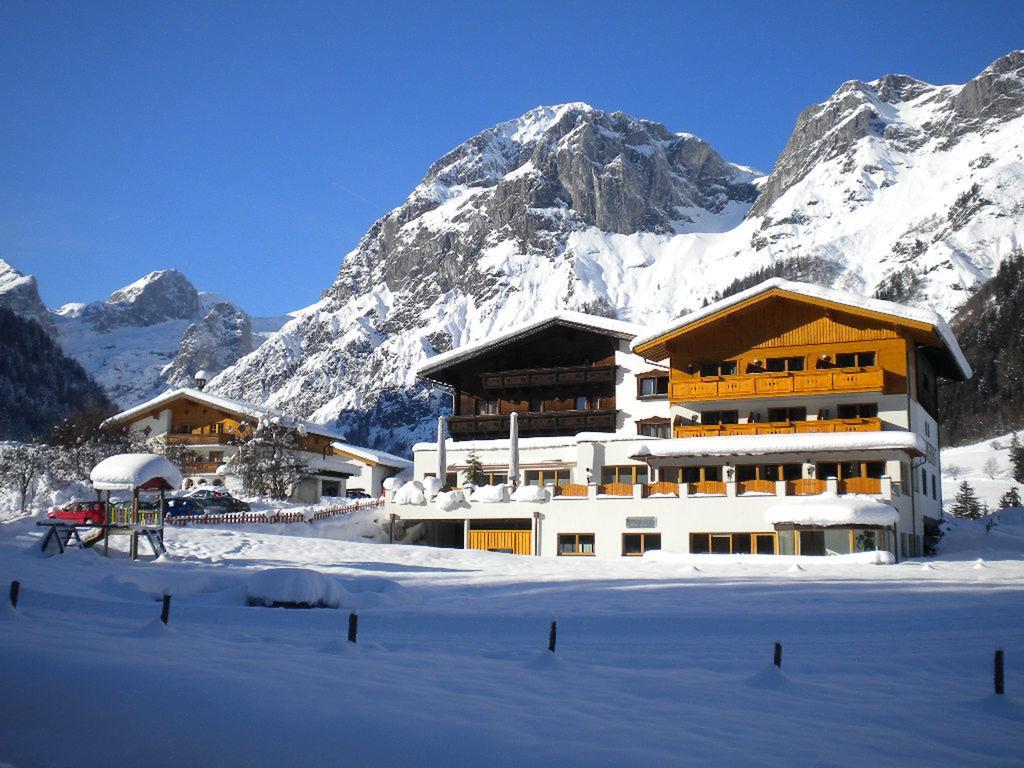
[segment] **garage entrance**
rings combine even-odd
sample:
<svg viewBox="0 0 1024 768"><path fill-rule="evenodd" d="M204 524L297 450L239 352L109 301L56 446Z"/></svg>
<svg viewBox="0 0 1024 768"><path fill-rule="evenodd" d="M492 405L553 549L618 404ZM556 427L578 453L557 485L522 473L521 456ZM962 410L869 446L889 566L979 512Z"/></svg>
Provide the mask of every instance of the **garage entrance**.
<svg viewBox="0 0 1024 768"><path fill-rule="evenodd" d="M528 519L510 519L508 520L471 520L468 541L468 548L496 552L523 555L532 555L532 521Z"/></svg>

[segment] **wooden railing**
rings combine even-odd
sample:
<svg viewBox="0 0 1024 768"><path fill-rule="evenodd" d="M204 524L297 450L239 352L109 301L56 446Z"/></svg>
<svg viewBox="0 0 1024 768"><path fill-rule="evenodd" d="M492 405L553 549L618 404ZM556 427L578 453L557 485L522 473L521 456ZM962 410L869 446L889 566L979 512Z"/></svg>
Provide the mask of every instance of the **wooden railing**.
<svg viewBox="0 0 1024 768"><path fill-rule="evenodd" d="M676 438L695 437L706 437L730 435L743 435L844 432L881 431L882 427L881 418L853 418L851 419L824 419L820 420L773 422L757 422L738 424L688 424L676 426L673 431Z"/></svg>
<svg viewBox="0 0 1024 768"><path fill-rule="evenodd" d="M188 475L203 474L215 474L223 463L224 462L203 462L185 466L184 474Z"/></svg>
<svg viewBox="0 0 1024 768"><path fill-rule="evenodd" d="M307 522L307 519L302 512L279 511L271 515L255 512L242 512L172 517L167 517L165 523L180 527L197 524L237 525L242 524L286 524ZM338 516L349 514L357 510L384 506L381 498L316 510L308 520L310 523Z"/></svg>
<svg viewBox="0 0 1024 768"><path fill-rule="evenodd" d="M800 394L814 395L838 392L883 391L886 373L880 367L852 369L831 369L785 373L763 373L727 376L698 377L670 382L670 400L676 402L781 396Z"/></svg>
<svg viewBox="0 0 1024 768"><path fill-rule="evenodd" d="M701 481L692 482L688 484L688 491L689 495L699 494L706 495L717 495L726 496L726 484L722 481L705 480Z"/></svg>
<svg viewBox="0 0 1024 768"><path fill-rule="evenodd" d="M753 479L754 480L737 481L737 495L750 494L765 494L776 495L776 485L774 481Z"/></svg>
<svg viewBox="0 0 1024 768"><path fill-rule="evenodd" d="M614 431L616 423L617 412L614 408L588 411L571 411L529 412L520 413L518 420L520 434L533 433L545 433L575 434L581 431ZM457 439L478 435L498 435L507 436L509 431L509 414L487 414L471 416L453 416L449 418L448 427L453 438Z"/></svg>
<svg viewBox="0 0 1024 768"><path fill-rule="evenodd" d="M827 486L825 480L818 479L804 478L804 479L792 480L786 481L786 491L787 495L799 496L818 495L826 492Z"/></svg>
<svg viewBox="0 0 1024 768"><path fill-rule="evenodd" d="M861 477L853 477L839 481L838 485L840 494L859 494L876 495L881 493L881 481L879 478Z"/></svg>
<svg viewBox="0 0 1024 768"><path fill-rule="evenodd" d="M483 374L483 386L488 389L513 389L589 383L615 383L616 366L609 366L571 366L513 370Z"/></svg>
<svg viewBox="0 0 1024 768"><path fill-rule="evenodd" d="M599 486L599 493L604 495L613 496L621 496L628 497L633 495L633 485L625 483L607 483Z"/></svg>
<svg viewBox="0 0 1024 768"><path fill-rule="evenodd" d="M679 496L679 484L674 482L661 481L647 485L646 488L645 496L662 495L668 495Z"/></svg>
<svg viewBox="0 0 1024 768"><path fill-rule="evenodd" d="M185 434L176 434L170 433L164 436L165 441L169 444L198 445L225 445L233 443L238 439L237 435L212 433L204 434L197 434L193 433Z"/></svg>
<svg viewBox="0 0 1024 768"><path fill-rule="evenodd" d="M554 486L554 496L577 497L588 497L588 486L583 484L564 484L566 485Z"/></svg>

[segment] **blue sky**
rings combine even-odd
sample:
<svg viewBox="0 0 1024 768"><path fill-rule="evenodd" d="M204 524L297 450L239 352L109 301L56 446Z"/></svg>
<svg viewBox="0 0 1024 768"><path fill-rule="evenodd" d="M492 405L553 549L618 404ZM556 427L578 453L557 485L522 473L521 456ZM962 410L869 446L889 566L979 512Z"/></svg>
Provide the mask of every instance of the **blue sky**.
<svg viewBox="0 0 1024 768"><path fill-rule="evenodd" d="M6 2L0 9L0 257L37 276L46 303L99 299L154 268L179 267L199 288L220 291L256 315L281 313L311 303L331 283L343 258L377 217L401 202L433 160L480 130L541 104L581 101L655 120L702 136L729 160L769 170L801 109L830 95L841 82L900 71L930 82L963 82L1008 51L1024 46L1024 2L533 3L154 2Z"/></svg>

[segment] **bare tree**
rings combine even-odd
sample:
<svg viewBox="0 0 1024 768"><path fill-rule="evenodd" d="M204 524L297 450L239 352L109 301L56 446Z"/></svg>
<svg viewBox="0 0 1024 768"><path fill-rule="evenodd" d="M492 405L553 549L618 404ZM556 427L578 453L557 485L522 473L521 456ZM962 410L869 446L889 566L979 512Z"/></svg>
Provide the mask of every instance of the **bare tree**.
<svg viewBox="0 0 1024 768"><path fill-rule="evenodd" d="M990 479L994 479L1000 472L1000 467L999 463L995 457L989 457L985 462L983 466L983 471Z"/></svg>
<svg viewBox="0 0 1024 768"><path fill-rule="evenodd" d="M961 466L954 464L945 464L942 469L943 475L957 481L964 472L963 468Z"/></svg>
<svg viewBox="0 0 1024 768"><path fill-rule="evenodd" d="M19 508L22 513L26 511L29 500L33 494L35 482L48 467L48 458L45 446L35 443L18 443L3 447L0 451L0 485L19 492Z"/></svg>
<svg viewBox="0 0 1024 768"><path fill-rule="evenodd" d="M251 438L241 443L236 453L228 462L227 471L239 478L246 493L254 495L263 495L278 499L286 498L308 469L299 454L303 430L272 420L263 420L255 429Z"/></svg>

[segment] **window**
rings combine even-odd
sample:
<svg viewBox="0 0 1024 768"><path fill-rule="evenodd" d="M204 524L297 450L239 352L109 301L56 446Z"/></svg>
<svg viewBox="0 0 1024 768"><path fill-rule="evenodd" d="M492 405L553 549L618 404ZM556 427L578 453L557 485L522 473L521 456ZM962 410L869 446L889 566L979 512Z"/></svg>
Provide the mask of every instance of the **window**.
<svg viewBox="0 0 1024 768"><path fill-rule="evenodd" d="M576 396L574 404L574 410L581 411L590 410L591 406L590 398L585 395L579 395L581 396Z"/></svg>
<svg viewBox="0 0 1024 768"><path fill-rule="evenodd" d="M208 461L211 463L219 463L223 461L223 457L224 455L222 451L211 451L208 455Z"/></svg>
<svg viewBox="0 0 1024 768"><path fill-rule="evenodd" d="M445 476L445 485L450 488L457 488L459 485L458 480L458 476L456 472L448 472Z"/></svg>
<svg viewBox="0 0 1024 768"><path fill-rule="evenodd" d="M602 467L601 476L601 484L620 483L631 485L636 484L647 484L648 480L648 469L647 465L615 465Z"/></svg>
<svg viewBox="0 0 1024 768"><path fill-rule="evenodd" d="M643 398L655 398L667 395L669 387L669 377L666 373L656 375L643 375L637 377L638 391L638 397Z"/></svg>
<svg viewBox="0 0 1024 768"><path fill-rule="evenodd" d="M923 495L927 495L928 478L927 469L924 467L922 467L921 474L921 486L920 493Z"/></svg>
<svg viewBox="0 0 1024 768"><path fill-rule="evenodd" d="M775 358L767 358L765 365L765 369L769 372L786 372L803 371L805 368L805 359L802 357L779 357Z"/></svg>
<svg viewBox="0 0 1024 768"><path fill-rule="evenodd" d="M876 354L873 350L869 352L862 352L840 353L835 355L835 360L834 367L844 368L857 367L871 367L876 365Z"/></svg>
<svg viewBox="0 0 1024 768"><path fill-rule="evenodd" d="M494 415L499 413L499 401L495 399L490 399L486 400L477 400L477 415Z"/></svg>
<svg viewBox="0 0 1024 768"><path fill-rule="evenodd" d="M524 483L527 485L536 485L544 488L549 483L559 486L570 484L570 470L567 468L559 468L557 469L530 470L524 471Z"/></svg>
<svg viewBox="0 0 1024 768"><path fill-rule="evenodd" d="M697 554L776 554L776 536L775 532L744 533L691 533L690 538L690 553Z"/></svg>
<svg viewBox="0 0 1024 768"><path fill-rule="evenodd" d="M885 462L848 461L840 463L832 462L822 462L817 464L816 476L820 479L826 479L834 477L840 480L855 478L881 478L885 472Z"/></svg>
<svg viewBox="0 0 1024 768"><path fill-rule="evenodd" d="M594 541L595 537L593 533L578 533L564 534L560 533L558 536L558 556L590 556L594 555L595 551Z"/></svg>
<svg viewBox="0 0 1024 768"><path fill-rule="evenodd" d="M815 555L824 556L826 553L825 540L825 534L824 530L800 530L799 535L800 555Z"/></svg>
<svg viewBox="0 0 1024 768"><path fill-rule="evenodd" d="M622 556L639 556L648 551L656 551L661 549L661 533L625 533L622 538Z"/></svg>
<svg viewBox="0 0 1024 768"><path fill-rule="evenodd" d="M837 410L837 414L840 419L869 418L876 418L878 415L878 407L877 403L866 403L862 404L840 404Z"/></svg>
<svg viewBox="0 0 1024 768"><path fill-rule="evenodd" d="M752 480L764 480L769 481L802 479L802 465L797 463L775 464L761 465L745 464L736 466L736 479L741 482Z"/></svg>
<svg viewBox="0 0 1024 768"><path fill-rule="evenodd" d="M777 407L768 409L768 420L771 422L782 422L803 421L807 421L807 411L806 407Z"/></svg>
<svg viewBox="0 0 1024 768"><path fill-rule="evenodd" d="M738 411L705 411L701 413L701 424L734 424L738 423Z"/></svg>
<svg viewBox="0 0 1024 768"><path fill-rule="evenodd" d="M543 401L538 398L531 398L528 404L528 408L529 412L538 413L543 411Z"/></svg>
<svg viewBox="0 0 1024 768"><path fill-rule="evenodd" d="M729 376L737 374L737 365L736 361L722 361L718 362L711 362L701 363L699 367L701 377L724 376Z"/></svg>
<svg viewBox="0 0 1024 768"><path fill-rule="evenodd" d="M639 435L648 437L663 438L669 438L671 433L670 424L668 420L654 422L637 423L637 431Z"/></svg>
<svg viewBox="0 0 1024 768"><path fill-rule="evenodd" d="M722 481L722 466L688 466L686 467L662 467L659 471L660 480L664 482L688 483L706 481Z"/></svg>
<svg viewBox="0 0 1024 768"><path fill-rule="evenodd" d="M931 493L933 500L937 500L937 485L936 476L934 473L931 477Z"/></svg>

